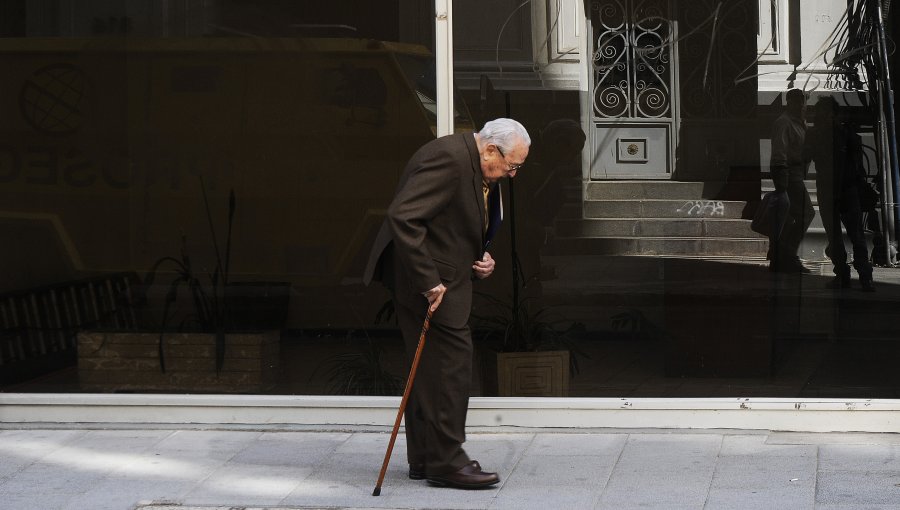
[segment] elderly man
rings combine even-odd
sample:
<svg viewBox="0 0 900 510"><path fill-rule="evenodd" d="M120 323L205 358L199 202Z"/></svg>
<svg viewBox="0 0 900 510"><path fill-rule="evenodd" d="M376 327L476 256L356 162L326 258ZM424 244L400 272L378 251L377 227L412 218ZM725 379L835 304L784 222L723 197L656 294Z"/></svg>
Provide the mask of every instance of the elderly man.
<svg viewBox="0 0 900 510"><path fill-rule="evenodd" d="M498 182L504 177L514 177L529 153L530 137L522 125L514 120L501 118L488 122L480 132L448 135L425 144L410 159L400 180L396 194L374 244L363 281L380 280L392 290L396 313L410 361L415 351L426 310L432 310L431 326L405 413L405 425L410 479L428 479L431 484L460 488L481 488L500 482L497 474L483 471L478 462L470 459L463 448L470 383L472 378L472 339L468 324L471 307L473 280L486 278L494 272L495 263L487 248L502 219L502 204Z"/></svg>

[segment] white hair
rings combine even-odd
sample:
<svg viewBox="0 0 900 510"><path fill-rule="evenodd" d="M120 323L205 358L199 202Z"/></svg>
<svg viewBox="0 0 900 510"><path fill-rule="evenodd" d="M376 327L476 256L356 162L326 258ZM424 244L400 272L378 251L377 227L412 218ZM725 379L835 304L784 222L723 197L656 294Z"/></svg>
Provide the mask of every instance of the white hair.
<svg viewBox="0 0 900 510"><path fill-rule="evenodd" d="M506 118L500 118L486 122L482 130L477 133L481 139L488 143L492 143L505 152L513 150L516 144L520 142L530 147L531 140L527 130L518 122L512 119Z"/></svg>

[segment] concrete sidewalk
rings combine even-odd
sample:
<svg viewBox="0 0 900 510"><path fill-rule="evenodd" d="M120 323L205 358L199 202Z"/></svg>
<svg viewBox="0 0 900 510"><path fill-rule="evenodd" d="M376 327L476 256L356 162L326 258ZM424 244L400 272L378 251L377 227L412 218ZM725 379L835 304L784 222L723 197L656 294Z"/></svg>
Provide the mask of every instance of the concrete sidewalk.
<svg viewBox="0 0 900 510"><path fill-rule="evenodd" d="M491 428L470 429L466 450L487 469L500 471L502 483L493 489L470 491L436 488L406 478L405 445L401 436L397 442L380 498L371 496L389 438L389 429L376 427L318 430L310 428L268 427L211 429L134 426L21 426L0 424L0 507L6 510L109 509L170 510L196 508L244 508L565 509L900 509L900 434L832 433L828 434L717 430L683 431L651 430L576 430Z"/></svg>

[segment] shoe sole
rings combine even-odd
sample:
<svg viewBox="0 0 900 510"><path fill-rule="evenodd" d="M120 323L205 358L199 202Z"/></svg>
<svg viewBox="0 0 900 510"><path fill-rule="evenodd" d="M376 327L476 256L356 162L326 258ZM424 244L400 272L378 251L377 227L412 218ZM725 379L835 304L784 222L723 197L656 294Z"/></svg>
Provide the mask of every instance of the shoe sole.
<svg viewBox="0 0 900 510"><path fill-rule="evenodd" d="M464 484L436 478L428 478L427 480L429 484L440 487L447 487L465 489L481 489L490 487L499 483L499 480L477 484Z"/></svg>
<svg viewBox="0 0 900 510"><path fill-rule="evenodd" d="M411 480L424 480L428 477L424 471L414 470L408 470L408 478ZM470 464L474 466L478 470L482 469L480 465L477 461L471 461Z"/></svg>

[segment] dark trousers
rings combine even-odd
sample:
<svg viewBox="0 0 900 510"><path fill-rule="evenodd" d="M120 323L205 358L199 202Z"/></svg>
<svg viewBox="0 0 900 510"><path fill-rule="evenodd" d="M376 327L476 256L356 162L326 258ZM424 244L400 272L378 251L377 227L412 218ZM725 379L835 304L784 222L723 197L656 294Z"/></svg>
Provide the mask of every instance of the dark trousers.
<svg viewBox="0 0 900 510"><path fill-rule="evenodd" d="M871 265L862 222L862 215L857 188L853 187L840 191L839 196L835 197L833 192L821 186L817 185L819 192L819 209L828 240L826 251L834 266L834 274L842 278L850 278L850 270L847 264L847 255L842 236L841 224L843 224L853 248L854 259L853 264L861 280L872 279L873 270Z"/></svg>
<svg viewBox="0 0 900 510"><path fill-rule="evenodd" d="M439 475L457 470L471 461L461 446L465 441L465 426L472 375L472 361L473 347L469 328L452 328L442 324L432 322L426 336L425 344L405 412L405 429L407 441L407 456L410 464L424 464L428 475ZM408 359L411 363L419 341L426 308L426 301L422 299L422 310L413 310L395 301L397 317L404 339Z"/></svg>
<svg viewBox="0 0 900 510"><path fill-rule="evenodd" d="M777 264L791 264L799 262L798 251L805 234L814 218L815 211L811 203L809 194L803 181L799 179L790 179L786 184L787 192L790 204L787 218L780 236L770 238L771 248L770 259ZM776 181L776 191L782 186Z"/></svg>

